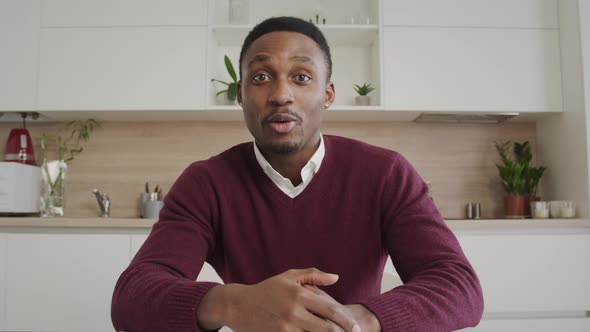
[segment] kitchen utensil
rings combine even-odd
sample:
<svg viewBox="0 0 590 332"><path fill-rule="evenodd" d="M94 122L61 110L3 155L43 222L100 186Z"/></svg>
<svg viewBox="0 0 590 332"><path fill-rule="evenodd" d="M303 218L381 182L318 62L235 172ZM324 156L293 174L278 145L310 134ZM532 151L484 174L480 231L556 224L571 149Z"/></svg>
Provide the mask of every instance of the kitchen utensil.
<svg viewBox="0 0 590 332"><path fill-rule="evenodd" d="M473 205L471 203L467 203L466 206L466 219L473 219L474 217Z"/></svg>
<svg viewBox="0 0 590 332"><path fill-rule="evenodd" d="M479 203L473 203L473 215L474 219L480 219L481 217L481 204Z"/></svg>
<svg viewBox="0 0 590 332"><path fill-rule="evenodd" d="M23 123L23 128L13 128L9 134L6 144L4 157L5 161L21 163L31 165L36 165L35 160L32 139L27 129L25 120L28 113L22 113Z"/></svg>
<svg viewBox="0 0 590 332"><path fill-rule="evenodd" d="M159 200L147 200L143 205L143 216L144 218L153 219L158 219L160 210L162 209L164 205L163 201Z"/></svg>
<svg viewBox="0 0 590 332"><path fill-rule="evenodd" d="M34 214L39 212L39 207L41 172L41 167L13 162L0 162L0 214L13 215L27 215Z"/></svg>

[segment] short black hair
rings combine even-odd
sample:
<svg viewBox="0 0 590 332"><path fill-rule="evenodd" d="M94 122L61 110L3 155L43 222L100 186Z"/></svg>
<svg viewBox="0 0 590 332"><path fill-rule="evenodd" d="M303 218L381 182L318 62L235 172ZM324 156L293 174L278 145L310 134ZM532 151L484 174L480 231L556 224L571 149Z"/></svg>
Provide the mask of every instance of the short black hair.
<svg viewBox="0 0 590 332"><path fill-rule="evenodd" d="M332 63L330 49L326 40L323 34L317 26L304 20L294 17L282 16L284 17L273 17L265 20L254 27L249 33L245 39L240 53L239 62L240 79L241 77L242 61L245 54L255 40L264 35L271 32L278 31L295 32L303 34L307 36L316 42L324 54L324 58L327 66L327 79L330 80L332 71Z"/></svg>

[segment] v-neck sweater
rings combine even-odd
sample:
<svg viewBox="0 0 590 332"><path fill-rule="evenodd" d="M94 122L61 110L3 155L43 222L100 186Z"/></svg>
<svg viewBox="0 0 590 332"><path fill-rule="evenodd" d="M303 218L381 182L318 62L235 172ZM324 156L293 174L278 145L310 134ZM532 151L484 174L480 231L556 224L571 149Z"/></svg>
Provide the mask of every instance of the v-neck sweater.
<svg viewBox="0 0 590 332"><path fill-rule="evenodd" d="M477 325L483 312L483 296L477 276L464 254L455 236L446 225L428 194L428 187L407 160L399 153L343 137L324 135L326 153L321 168L301 194L292 199L277 188L263 171L254 156L252 143L243 143L207 160L193 163L177 179L164 201L164 207L148 238L117 282L112 303L112 319L116 329L130 331L200 331L194 315L202 298L216 283L195 281L205 261L210 263L225 283L255 284L290 269L314 268L339 275L338 283L321 288L341 304L364 304L379 320L383 331L449 331ZM404 284L381 294L380 289L384 265L389 254Z"/></svg>
<svg viewBox="0 0 590 332"><path fill-rule="evenodd" d="M253 148L256 159L265 173L278 188L290 197L293 198L302 192L307 186L320 167L325 154L325 148L322 136L320 133L320 141L319 146L301 170L300 174L302 182L295 186L294 186L290 179L284 177L272 167L272 165L268 162L254 141Z"/></svg>

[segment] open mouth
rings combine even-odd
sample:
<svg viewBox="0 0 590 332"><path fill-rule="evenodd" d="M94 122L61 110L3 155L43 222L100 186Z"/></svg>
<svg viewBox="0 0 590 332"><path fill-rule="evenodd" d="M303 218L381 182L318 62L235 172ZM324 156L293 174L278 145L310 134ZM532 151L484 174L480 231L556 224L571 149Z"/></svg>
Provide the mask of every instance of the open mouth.
<svg viewBox="0 0 590 332"><path fill-rule="evenodd" d="M270 116L267 120L270 128L275 132L279 134L284 134L290 132L295 126L298 122L297 117L289 113L275 113Z"/></svg>
<svg viewBox="0 0 590 332"><path fill-rule="evenodd" d="M295 127L296 123L295 121L277 121L275 122L269 122L269 125L271 129L277 133L282 134L288 133L289 132Z"/></svg>

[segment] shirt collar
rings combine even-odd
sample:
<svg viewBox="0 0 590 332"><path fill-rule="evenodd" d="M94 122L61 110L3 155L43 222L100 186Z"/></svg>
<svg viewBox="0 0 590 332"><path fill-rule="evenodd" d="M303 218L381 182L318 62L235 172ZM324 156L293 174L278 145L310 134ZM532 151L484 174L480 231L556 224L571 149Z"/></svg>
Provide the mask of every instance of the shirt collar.
<svg viewBox="0 0 590 332"><path fill-rule="evenodd" d="M308 177L306 173L310 172L306 170L312 169L311 170L313 174L317 173L323 161L325 154L325 147L322 135L320 133L320 144L316 151L310 159L302 169L301 172L303 181ZM257 146L256 142L253 143L255 156L259 164L267 176L271 177L271 174L278 175L282 178L288 180L278 173L266 159L261 152Z"/></svg>

